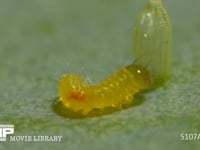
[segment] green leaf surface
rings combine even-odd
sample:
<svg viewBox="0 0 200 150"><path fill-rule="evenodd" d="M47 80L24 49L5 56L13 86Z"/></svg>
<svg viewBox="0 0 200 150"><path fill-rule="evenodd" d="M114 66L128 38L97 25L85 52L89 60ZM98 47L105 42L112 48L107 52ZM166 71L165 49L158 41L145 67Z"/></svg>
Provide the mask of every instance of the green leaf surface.
<svg viewBox="0 0 200 150"><path fill-rule="evenodd" d="M165 0L164 3L172 19L174 37L173 38L173 57L171 75L171 79L165 85L145 94L143 102L138 105L106 115L82 119L64 118L53 111L52 104L57 96L57 89L58 81L62 74L71 72L81 74L85 79L93 82L97 82L116 70L120 67L132 62L133 58L132 42L133 22L134 18L139 10L144 6L145 0L133 0L129 1L115 0L83 0L55 0L0 0L0 61L0 124L15 124L15 135L59 135L63 136L62 142L0 142L0 150L19 150L23 149L36 150L43 149L53 150L57 149L78 150L100 150L104 149L115 150L122 150L145 149L151 150L178 149L182 150L193 149L198 149L200 146L200 140L180 141L180 133L200 133L200 119L199 115L200 111L200 70L200 63L199 59L200 55L199 29L200 23L199 17L200 9L200 3L198 0L188 1L184 0L180 1L169 1Z"/></svg>

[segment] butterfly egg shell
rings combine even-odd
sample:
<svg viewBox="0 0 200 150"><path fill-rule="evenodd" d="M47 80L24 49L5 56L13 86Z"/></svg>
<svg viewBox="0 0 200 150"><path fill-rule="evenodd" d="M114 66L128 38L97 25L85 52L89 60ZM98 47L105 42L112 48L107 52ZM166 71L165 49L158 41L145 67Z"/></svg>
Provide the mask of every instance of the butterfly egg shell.
<svg viewBox="0 0 200 150"><path fill-rule="evenodd" d="M136 18L134 25L133 43L134 51L134 57L139 59L137 60L140 60L136 63L143 65L144 66L149 65L150 71L153 77L155 85L156 84L162 84L168 79L170 71L171 54L172 44L172 31L170 19L163 5L161 0L149 0L142 11L139 14Z"/></svg>
<svg viewBox="0 0 200 150"><path fill-rule="evenodd" d="M132 64L118 70L117 72L111 75L107 78L98 83L93 85L85 84L80 76L74 74L64 75L61 79L59 83L59 89L58 87L59 97L60 101L64 104L64 106L76 112L80 112L84 115L86 115L90 112L95 109L101 110L109 107L116 108L120 108L126 105L131 103L133 98L132 96L136 93L151 86L151 77L148 71L144 68L138 65Z"/></svg>

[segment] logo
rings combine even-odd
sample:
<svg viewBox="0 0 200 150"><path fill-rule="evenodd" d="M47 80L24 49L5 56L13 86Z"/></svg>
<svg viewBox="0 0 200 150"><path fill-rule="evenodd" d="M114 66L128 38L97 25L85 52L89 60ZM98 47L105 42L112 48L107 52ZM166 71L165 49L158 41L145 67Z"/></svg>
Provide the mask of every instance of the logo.
<svg viewBox="0 0 200 150"><path fill-rule="evenodd" d="M6 139L7 135L14 134L14 125L0 125L0 141L6 141L7 137Z"/></svg>
<svg viewBox="0 0 200 150"><path fill-rule="evenodd" d="M28 142L32 142L30 141L37 142L61 142L63 137L58 135L12 135L10 134L14 134L14 125L0 125L0 143L1 141L16 142L21 142L19 141ZM8 136L9 135L11 136Z"/></svg>

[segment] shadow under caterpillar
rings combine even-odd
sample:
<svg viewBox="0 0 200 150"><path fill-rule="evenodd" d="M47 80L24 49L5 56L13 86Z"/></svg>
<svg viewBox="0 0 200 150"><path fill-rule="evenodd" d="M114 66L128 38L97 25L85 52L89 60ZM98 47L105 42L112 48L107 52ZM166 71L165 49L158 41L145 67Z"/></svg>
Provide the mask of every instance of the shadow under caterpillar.
<svg viewBox="0 0 200 150"><path fill-rule="evenodd" d="M53 102L51 106L53 111L59 115L63 117L74 119L82 119L88 117L101 116L106 114L110 114L120 110L122 109L124 110L129 109L129 108L138 106L145 102L145 97L143 96L143 92L139 92L134 95L134 99L131 103L120 108L107 107L103 109L99 110L100 109L93 109L86 115L83 114L82 111L75 112L71 109L67 108L60 100L58 100L59 98L57 97L53 99ZM146 92L145 90L144 92Z"/></svg>
<svg viewBox="0 0 200 150"><path fill-rule="evenodd" d="M95 109L100 110L107 108L120 108L131 104L133 99L133 95L142 90L147 89L151 86L152 82L151 77L148 71L144 67L135 64L131 64L120 69L115 73L111 75L106 79L96 84L92 85L85 83L79 75L73 74L69 74L63 75L59 82L58 92L59 94L59 99L65 107L73 111L74 112L78 112L84 116L86 115Z"/></svg>

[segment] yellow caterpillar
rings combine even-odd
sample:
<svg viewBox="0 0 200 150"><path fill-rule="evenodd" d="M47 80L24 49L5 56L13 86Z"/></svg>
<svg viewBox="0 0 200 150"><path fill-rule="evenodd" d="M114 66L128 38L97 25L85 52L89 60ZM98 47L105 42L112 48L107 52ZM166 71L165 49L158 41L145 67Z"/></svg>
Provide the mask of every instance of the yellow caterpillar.
<svg viewBox="0 0 200 150"><path fill-rule="evenodd" d="M131 103L133 98L132 96L136 93L151 86L151 77L148 71L143 67L135 64L131 64L121 69L115 73L111 75L106 79L94 85L90 85L85 83L79 75L73 74L68 74L63 76L59 82L59 86L58 90L59 94L59 99L63 104L66 107L76 112L81 112L82 115L86 115L94 109L99 109L99 110L103 109L107 107L119 108Z"/></svg>
<svg viewBox="0 0 200 150"><path fill-rule="evenodd" d="M78 112L85 116L94 110L101 110L105 108L120 108L131 103L133 99L133 95L141 90L149 88L152 84L152 80L150 74L142 65L144 66L151 62L152 73L155 81L159 83L163 82L169 75L170 60L171 46L171 26L169 18L160 0L149 0L144 9L139 15L135 21L134 30L134 52L136 58L140 58L139 63L141 65L132 64L124 67L120 69L115 73L111 75L106 79L96 84L92 85L85 83L79 75L73 74L69 74L65 75L60 79L59 84L58 91L59 95L59 99L65 107L74 112Z"/></svg>
<svg viewBox="0 0 200 150"><path fill-rule="evenodd" d="M170 70L172 39L172 29L170 19L163 5L161 0L148 0L148 1L143 10L139 14L136 18L135 22L134 23L134 35L133 39L134 49L134 55L136 58L140 58L139 63L139 64L144 65L151 63L150 64L150 71L156 84L163 84L169 76Z"/></svg>

